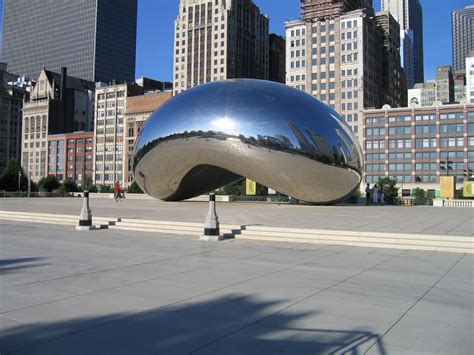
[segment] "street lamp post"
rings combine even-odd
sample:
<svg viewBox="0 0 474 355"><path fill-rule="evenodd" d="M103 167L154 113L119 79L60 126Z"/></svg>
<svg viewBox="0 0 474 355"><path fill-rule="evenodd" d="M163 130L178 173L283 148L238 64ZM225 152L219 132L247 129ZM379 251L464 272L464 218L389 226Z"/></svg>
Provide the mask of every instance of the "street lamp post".
<svg viewBox="0 0 474 355"><path fill-rule="evenodd" d="M446 173L448 177L449 175L449 170L451 170L453 169L452 164L453 166L453 161L448 160L447 162L443 161L440 161L440 170L446 170Z"/></svg>
<svg viewBox="0 0 474 355"><path fill-rule="evenodd" d="M18 191L21 191L21 177L22 175L20 170L18 173Z"/></svg>

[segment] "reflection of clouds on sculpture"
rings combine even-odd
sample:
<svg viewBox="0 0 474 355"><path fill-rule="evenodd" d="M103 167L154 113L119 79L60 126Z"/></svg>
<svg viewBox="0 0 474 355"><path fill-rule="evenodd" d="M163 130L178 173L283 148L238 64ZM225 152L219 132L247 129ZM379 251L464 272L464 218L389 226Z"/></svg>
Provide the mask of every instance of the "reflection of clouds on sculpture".
<svg viewBox="0 0 474 355"><path fill-rule="evenodd" d="M170 100L149 118L143 129L144 133L137 141L134 168L138 184L152 196L167 200L181 200L214 190L243 177L247 177L280 192L302 200L314 203L328 203L344 198L353 192L360 184L362 168L362 153L357 141L348 127L334 110L304 92L276 83L256 80L240 79L206 84L186 91Z"/></svg>

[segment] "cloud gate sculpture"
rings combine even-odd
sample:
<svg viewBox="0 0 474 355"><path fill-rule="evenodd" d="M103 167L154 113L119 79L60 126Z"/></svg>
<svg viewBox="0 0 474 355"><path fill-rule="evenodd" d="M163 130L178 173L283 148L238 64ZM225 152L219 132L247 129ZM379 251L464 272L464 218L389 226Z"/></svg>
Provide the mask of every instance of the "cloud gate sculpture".
<svg viewBox="0 0 474 355"><path fill-rule="evenodd" d="M137 140L133 166L136 181L145 192L154 197L169 201L176 201L190 198L209 192L246 177L282 193L306 202L319 204L336 202L350 196L359 186L362 174L362 155L360 147L351 130L334 110L308 94L275 82L247 79L236 79L205 84L188 90L172 98L150 117L141 131Z"/></svg>

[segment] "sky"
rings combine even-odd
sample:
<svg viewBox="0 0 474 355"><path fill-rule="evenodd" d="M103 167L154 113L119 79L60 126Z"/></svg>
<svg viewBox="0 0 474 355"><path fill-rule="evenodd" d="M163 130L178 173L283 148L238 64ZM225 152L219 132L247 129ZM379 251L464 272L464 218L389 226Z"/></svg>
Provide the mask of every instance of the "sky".
<svg viewBox="0 0 474 355"><path fill-rule="evenodd" d="M136 77L144 76L163 81L172 81L173 41L174 20L178 12L178 0L138 0L138 11L136 69ZM424 32L424 49L425 81L434 79L435 72L437 65L452 64L451 49L451 11L463 8L468 5L474 5L474 0L420 0L423 10ZM299 15L299 0L254 0L264 14L268 15L270 19L270 32L284 35L284 21L297 19ZM380 0L373 0L375 11L380 9ZM3 8L3 0L0 0L0 12ZM51 1L79 1L77 0L47 0ZM44 0L27 0L31 1L46 1Z"/></svg>
<svg viewBox="0 0 474 355"><path fill-rule="evenodd" d="M172 81L173 43L173 31L174 21L178 12L178 0L139 0L138 15L136 77L147 76L159 80ZM420 0L423 10L424 32L424 47L425 81L434 79L436 67L445 64L452 64L451 49L451 11L460 9L474 4L474 0ZM297 19L299 15L299 0L254 0L264 14L268 15L270 19L270 32L284 35L284 21ZM380 10L380 0L373 0L375 11Z"/></svg>

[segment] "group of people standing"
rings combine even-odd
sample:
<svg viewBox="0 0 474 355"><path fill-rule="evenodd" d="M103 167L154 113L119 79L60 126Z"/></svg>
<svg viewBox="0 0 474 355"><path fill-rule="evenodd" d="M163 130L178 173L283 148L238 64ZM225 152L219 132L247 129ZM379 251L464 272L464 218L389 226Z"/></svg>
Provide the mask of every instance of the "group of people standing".
<svg viewBox="0 0 474 355"><path fill-rule="evenodd" d="M371 188L369 183L368 182L365 190L366 196L366 205L369 205L372 198L372 204L374 205L378 205L379 203L383 206L385 201L384 200L385 198L383 185L378 186L376 183L373 188Z"/></svg>

